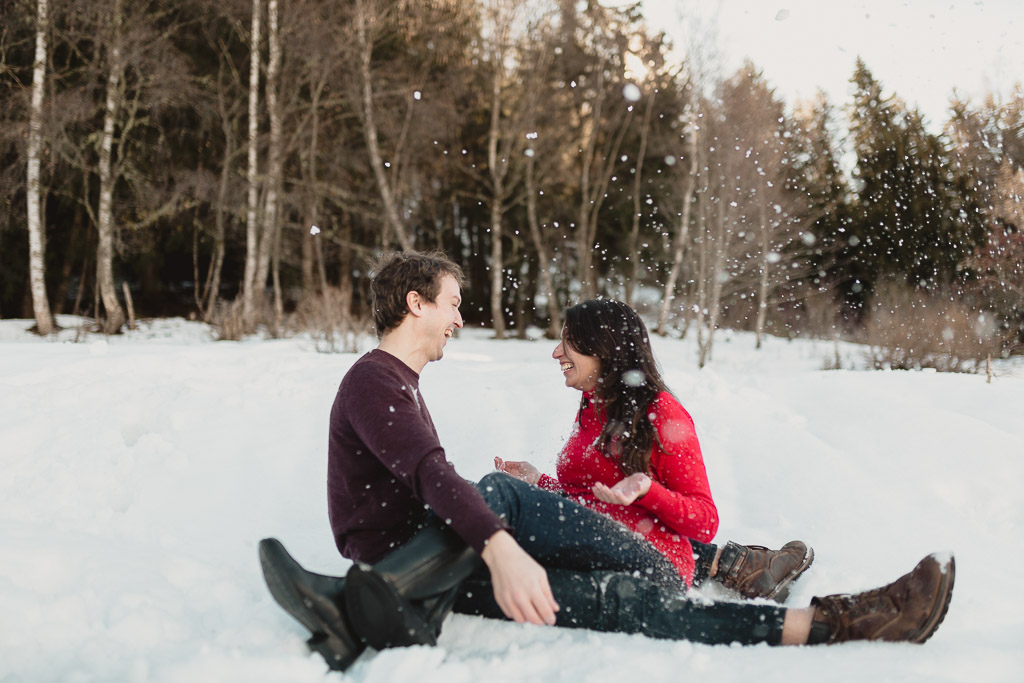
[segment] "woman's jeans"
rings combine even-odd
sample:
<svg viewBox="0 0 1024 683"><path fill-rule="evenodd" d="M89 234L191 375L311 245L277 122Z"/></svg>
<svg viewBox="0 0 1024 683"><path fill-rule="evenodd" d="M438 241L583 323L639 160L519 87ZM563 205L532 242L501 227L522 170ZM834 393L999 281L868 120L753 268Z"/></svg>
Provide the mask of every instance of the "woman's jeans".
<svg viewBox="0 0 1024 683"><path fill-rule="evenodd" d="M557 614L557 625L604 631L643 633L653 637L690 640L711 644L736 642L780 644L785 609L771 606L728 602L708 603L687 599L686 587L675 566L647 541L615 521L556 494L538 488L502 473L491 473L476 485L491 509L505 521L517 542L546 569L553 594L561 609ZM454 609L458 612L505 618L494 599L487 568L483 567L462 584ZM697 553L713 555L713 546L707 546Z"/></svg>

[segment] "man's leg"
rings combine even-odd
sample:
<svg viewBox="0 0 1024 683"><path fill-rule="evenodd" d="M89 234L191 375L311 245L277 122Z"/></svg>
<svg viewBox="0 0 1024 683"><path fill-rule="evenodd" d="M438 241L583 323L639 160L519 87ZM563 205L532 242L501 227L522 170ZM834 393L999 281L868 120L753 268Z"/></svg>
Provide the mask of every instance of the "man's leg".
<svg viewBox="0 0 1024 683"><path fill-rule="evenodd" d="M644 578L618 572L597 571L591 572L549 568L548 576L552 591L561 608L557 615L556 626L608 632L641 633L650 637L691 641L709 644L781 644L786 609L774 606L724 602L706 603L689 599L681 592L666 588ZM489 580L483 574L477 574L462 583L454 608L456 612L501 619L505 618L494 599Z"/></svg>
<svg viewBox="0 0 1024 683"><path fill-rule="evenodd" d="M348 574L345 592L345 609L354 630L375 648L433 643L460 582L482 565L479 557L448 528L436 520L374 566L355 564ZM477 485L489 507L508 524L517 543L545 568L581 571L605 570L634 573L675 591L687 589L674 565L645 540L616 522L564 498L501 473L491 473ZM425 600L437 605L438 609L424 610Z"/></svg>
<svg viewBox="0 0 1024 683"><path fill-rule="evenodd" d="M404 544L372 566L355 563L348 573L345 591L345 610L354 631L375 649L420 644L435 644L442 622L451 609L459 584L483 564L478 554L432 514L425 527Z"/></svg>
<svg viewBox="0 0 1024 683"><path fill-rule="evenodd" d="M321 575L307 571L289 554L278 539L268 538L259 543L259 556L265 581L272 596L279 605L310 631L311 636L307 642L308 646L322 655L331 669L343 671L350 666L365 648L344 612L343 597L345 589L345 579Z"/></svg>
<svg viewBox="0 0 1024 683"><path fill-rule="evenodd" d="M923 559L913 570L888 585L861 593L815 597L809 608L795 609L748 603L701 603L643 578L616 572L583 572L553 569L547 571L552 592L563 609L557 614L557 625L603 631L638 633L657 638L682 639L709 644L751 644L790 645L836 643L860 640L923 643L933 635L947 614L955 579L955 563L952 556L932 555ZM479 572L463 582L454 608L457 612L503 619L485 574Z"/></svg>

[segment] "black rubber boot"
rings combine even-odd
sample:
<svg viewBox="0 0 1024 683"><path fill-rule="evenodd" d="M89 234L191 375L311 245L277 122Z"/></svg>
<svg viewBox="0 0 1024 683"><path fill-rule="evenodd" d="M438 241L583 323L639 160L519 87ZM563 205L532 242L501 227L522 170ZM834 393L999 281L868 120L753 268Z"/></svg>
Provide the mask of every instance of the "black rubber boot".
<svg viewBox="0 0 1024 683"><path fill-rule="evenodd" d="M273 598L281 607L310 631L311 637L307 642L310 648L322 655L332 670L345 671L366 647L354 634L347 620L343 607L345 588L345 579L315 574L304 569L289 555L278 539L268 538L259 543L259 553L264 578Z"/></svg>
<svg viewBox="0 0 1024 683"><path fill-rule="evenodd" d="M344 603L347 615L354 630L368 644L376 649L426 644L435 645L443 620L451 610L460 583L482 565L479 555L449 529L431 525L421 531L406 543L375 565L354 564L346 578Z"/></svg>

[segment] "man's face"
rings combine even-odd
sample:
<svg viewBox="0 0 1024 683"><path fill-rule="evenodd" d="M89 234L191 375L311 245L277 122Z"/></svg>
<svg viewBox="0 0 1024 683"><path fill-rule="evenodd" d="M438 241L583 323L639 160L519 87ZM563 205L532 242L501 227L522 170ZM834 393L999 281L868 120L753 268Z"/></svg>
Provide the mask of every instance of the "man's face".
<svg viewBox="0 0 1024 683"><path fill-rule="evenodd" d="M462 300L459 286L455 278L449 275L443 275L441 282L440 292L434 303L423 302L423 333L429 349L428 360L433 361L442 358L447 339L453 335L455 328L463 328L463 321L459 308Z"/></svg>

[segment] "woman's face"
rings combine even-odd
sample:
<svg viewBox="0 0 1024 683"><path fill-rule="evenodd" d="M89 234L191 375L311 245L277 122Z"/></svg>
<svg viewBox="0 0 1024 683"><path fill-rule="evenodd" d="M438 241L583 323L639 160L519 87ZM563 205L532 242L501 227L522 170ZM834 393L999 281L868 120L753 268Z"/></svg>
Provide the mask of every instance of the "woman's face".
<svg viewBox="0 0 1024 683"><path fill-rule="evenodd" d="M566 386L585 392L590 392L595 390L601 370L600 360L595 356L584 355L572 347L565 339L565 332L563 327L562 339L555 348L552 355L555 360L559 361Z"/></svg>

